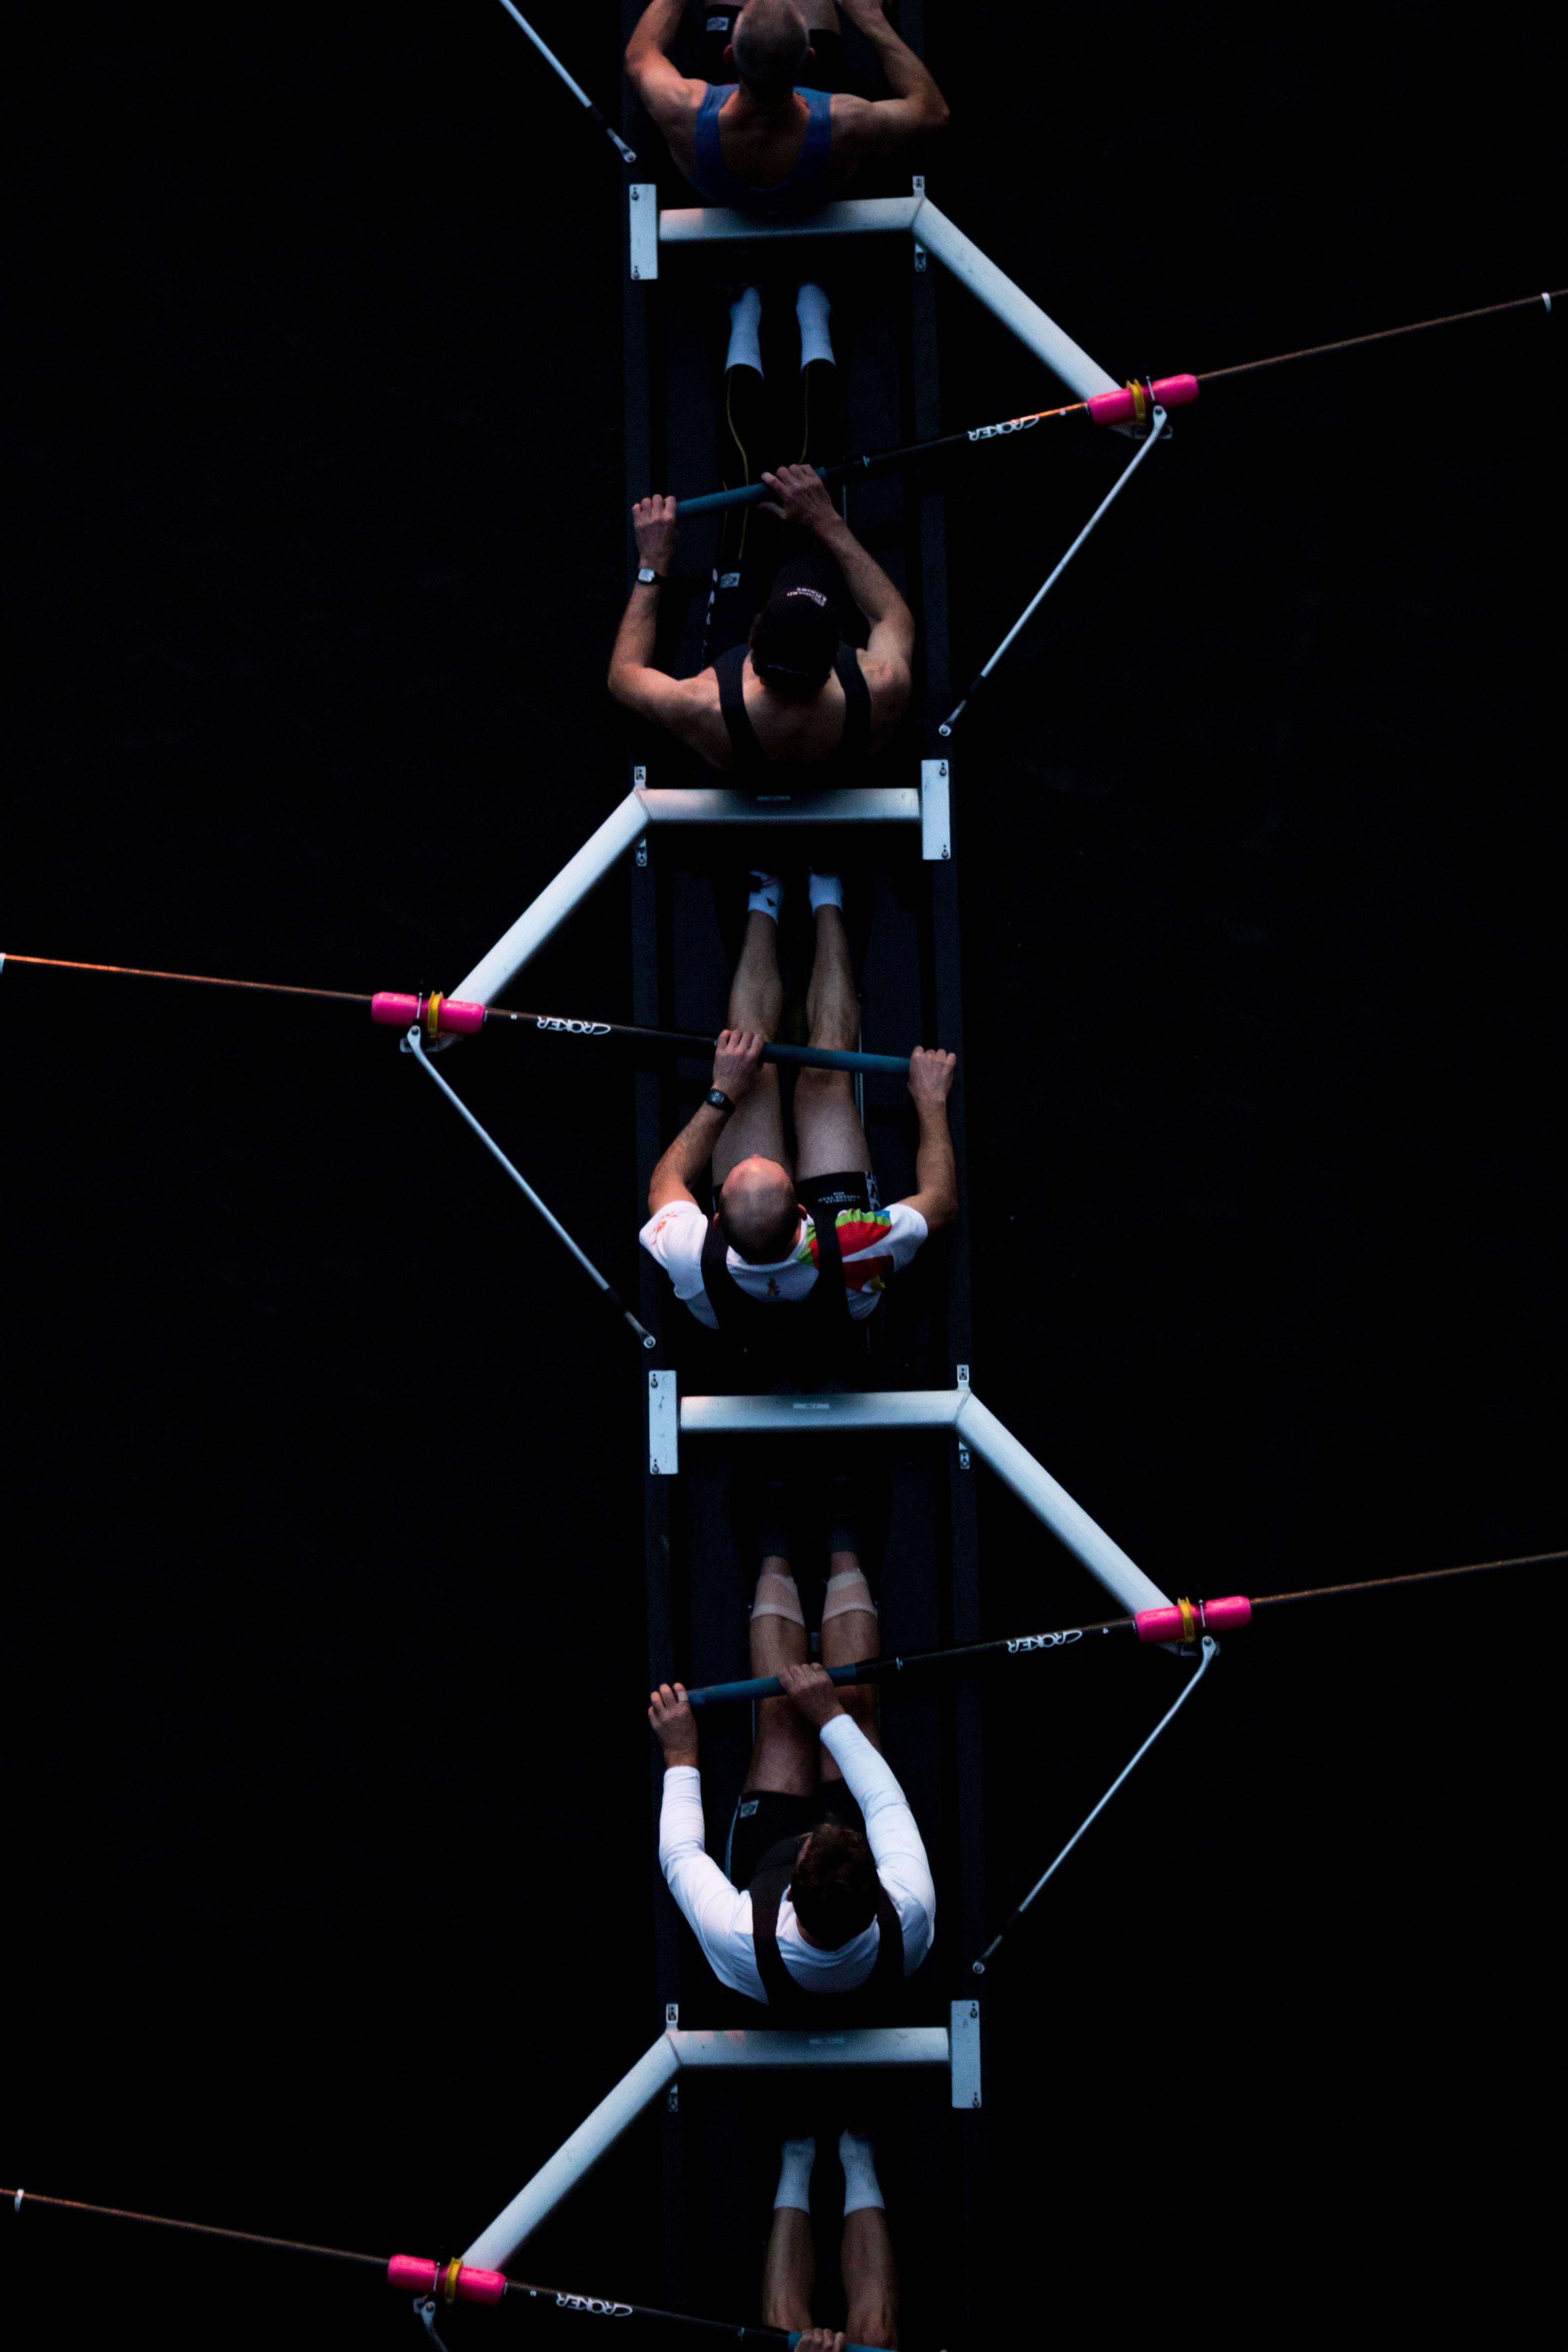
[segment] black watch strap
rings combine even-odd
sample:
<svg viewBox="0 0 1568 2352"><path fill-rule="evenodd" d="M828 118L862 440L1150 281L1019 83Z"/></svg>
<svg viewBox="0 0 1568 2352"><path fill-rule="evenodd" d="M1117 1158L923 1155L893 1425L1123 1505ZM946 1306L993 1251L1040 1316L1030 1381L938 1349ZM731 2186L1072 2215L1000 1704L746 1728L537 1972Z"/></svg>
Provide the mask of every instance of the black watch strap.
<svg viewBox="0 0 1568 2352"><path fill-rule="evenodd" d="M715 1108L727 1118L735 1110L736 1105L722 1090L716 1087L710 1089L705 1097L705 1105Z"/></svg>

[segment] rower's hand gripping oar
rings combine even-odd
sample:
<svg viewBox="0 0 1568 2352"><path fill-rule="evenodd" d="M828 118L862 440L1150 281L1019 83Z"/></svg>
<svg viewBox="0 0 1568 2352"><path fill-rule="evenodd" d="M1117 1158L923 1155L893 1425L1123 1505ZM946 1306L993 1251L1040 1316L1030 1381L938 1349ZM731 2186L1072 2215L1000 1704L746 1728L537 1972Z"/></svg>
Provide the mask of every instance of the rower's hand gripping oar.
<svg viewBox="0 0 1568 2352"><path fill-rule="evenodd" d="M602 130L627 166L636 163L635 152L612 128L601 110L541 38L511 0L501 0L501 5L593 121Z"/></svg>

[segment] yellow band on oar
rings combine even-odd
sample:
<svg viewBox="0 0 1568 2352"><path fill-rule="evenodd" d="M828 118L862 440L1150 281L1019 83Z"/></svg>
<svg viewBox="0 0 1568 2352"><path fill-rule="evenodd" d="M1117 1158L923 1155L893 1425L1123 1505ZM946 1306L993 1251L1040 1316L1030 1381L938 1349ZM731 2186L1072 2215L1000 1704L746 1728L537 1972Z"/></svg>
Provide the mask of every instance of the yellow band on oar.
<svg viewBox="0 0 1568 2352"><path fill-rule="evenodd" d="M1193 1605L1190 1601L1178 1597L1175 1604L1180 1614L1183 1627L1182 1648L1186 1649L1196 1648L1197 1638L1197 1620Z"/></svg>
<svg viewBox="0 0 1568 2352"><path fill-rule="evenodd" d="M426 1034L434 1040L439 1034L439 1019L441 1007L444 1000L441 992L434 992L426 1000L423 1017Z"/></svg>

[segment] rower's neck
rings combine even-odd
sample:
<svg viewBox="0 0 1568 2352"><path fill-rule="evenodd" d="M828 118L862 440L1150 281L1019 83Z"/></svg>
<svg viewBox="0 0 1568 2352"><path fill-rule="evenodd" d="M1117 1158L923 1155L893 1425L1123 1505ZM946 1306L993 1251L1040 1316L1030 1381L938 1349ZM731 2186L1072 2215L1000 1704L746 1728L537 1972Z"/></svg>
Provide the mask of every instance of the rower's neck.
<svg viewBox="0 0 1568 2352"><path fill-rule="evenodd" d="M744 83L737 83L732 103L735 115L768 127L782 127L792 121L797 111L797 95L792 89L773 99L760 99L751 93Z"/></svg>

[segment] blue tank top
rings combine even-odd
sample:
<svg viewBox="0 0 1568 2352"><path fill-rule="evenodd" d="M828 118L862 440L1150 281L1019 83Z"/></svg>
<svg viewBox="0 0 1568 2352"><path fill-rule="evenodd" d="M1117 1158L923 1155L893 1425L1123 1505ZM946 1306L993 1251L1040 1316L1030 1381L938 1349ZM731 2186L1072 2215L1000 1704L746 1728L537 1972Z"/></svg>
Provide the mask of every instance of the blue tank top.
<svg viewBox="0 0 1568 2352"><path fill-rule="evenodd" d="M795 164L783 180L768 187L755 187L740 182L730 173L723 161L718 118L719 110L738 85L708 85L695 127L695 158L690 180L709 204L758 212L808 210L823 201L831 138L831 94L808 89L795 93L806 100L810 110L805 141Z"/></svg>

